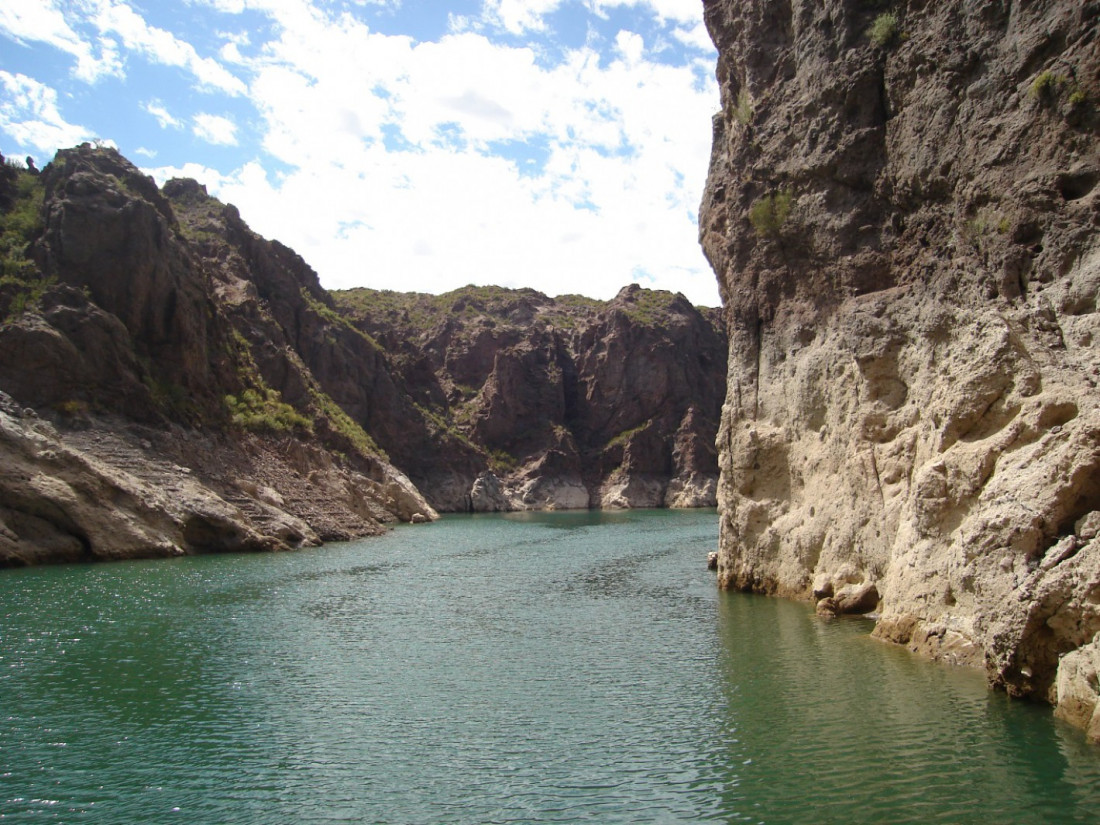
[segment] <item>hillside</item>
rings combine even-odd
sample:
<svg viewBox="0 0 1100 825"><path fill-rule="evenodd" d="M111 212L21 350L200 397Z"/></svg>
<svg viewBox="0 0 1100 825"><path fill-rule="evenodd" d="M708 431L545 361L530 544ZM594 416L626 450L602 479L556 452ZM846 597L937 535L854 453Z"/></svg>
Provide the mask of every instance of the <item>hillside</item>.
<svg viewBox="0 0 1100 825"><path fill-rule="evenodd" d="M533 290L469 287L439 296L359 290L333 293L337 310L389 352L398 374L418 405L487 458L472 479L445 454L421 451L403 441L400 432L383 441L397 462L441 509L503 510L537 508L714 506L718 461L714 445L724 380L726 343L717 310L697 310L681 296L631 286L607 303L576 296L548 297Z"/></svg>

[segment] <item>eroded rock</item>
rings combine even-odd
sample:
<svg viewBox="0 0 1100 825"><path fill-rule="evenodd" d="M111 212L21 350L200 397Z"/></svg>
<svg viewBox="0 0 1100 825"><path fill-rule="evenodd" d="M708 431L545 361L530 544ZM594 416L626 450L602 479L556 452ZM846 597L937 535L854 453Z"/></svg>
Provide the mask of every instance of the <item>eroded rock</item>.
<svg viewBox="0 0 1100 825"><path fill-rule="evenodd" d="M876 635L940 659L985 667L991 682L1014 695L1051 699L1059 661L1090 642L1100 627L1094 510L1100 509L1100 317L1096 305L1100 281L1098 125L1092 80L1100 69L1094 7L1066 1L1023 6L912 3L894 10L902 36L878 44L867 34L881 8L832 0L807 5L707 0L705 20L718 48L723 110L715 120L713 154L700 223L701 243L720 280L730 334L729 374L720 432L721 582L726 586L833 602L848 584L874 581L881 597ZM1042 77L1066 77L1044 92ZM1070 96L1086 107L1070 114Z"/></svg>
<svg viewBox="0 0 1100 825"><path fill-rule="evenodd" d="M440 296L357 290L335 293L336 305L362 330L394 354L405 386L420 406L436 415L435 433L423 439L400 426L392 436L381 426L383 447L441 510L501 510L648 507L707 507L716 504L717 457L714 445L725 373L725 339L716 311L695 308L682 295L644 290L633 284L607 303L568 295L555 299L534 291L471 286ZM452 430L463 435L461 450L442 437ZM350 402L352 410L369 406L365 399Z"/></svg>
<svg viewBox="0 0 1100 825"><path fill-rule="evenodd" d="M1057 670L1055 715L1083 729L1091 740L1100 744L1100 634L1092 642L1066 654L1060 661Z"/></svg>

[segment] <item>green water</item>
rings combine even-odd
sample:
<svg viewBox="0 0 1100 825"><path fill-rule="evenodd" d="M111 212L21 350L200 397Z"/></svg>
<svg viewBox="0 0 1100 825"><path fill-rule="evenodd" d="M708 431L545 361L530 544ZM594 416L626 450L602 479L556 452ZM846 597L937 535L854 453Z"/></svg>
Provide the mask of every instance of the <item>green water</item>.
<svg viewBox="0 0 1100 825"><path fill-rule="evenodd" d="M373 540L287 555L233 556L7 571L0 575L0 816L5 822L230 823L762 822L766 823L1099 822L1100 752L1041 709L987 692L980 676L935 666L868 639L864 621L819 621L805 605L717 592L704 558L717 542L714 512L649 512L454 517Z"/></svg>

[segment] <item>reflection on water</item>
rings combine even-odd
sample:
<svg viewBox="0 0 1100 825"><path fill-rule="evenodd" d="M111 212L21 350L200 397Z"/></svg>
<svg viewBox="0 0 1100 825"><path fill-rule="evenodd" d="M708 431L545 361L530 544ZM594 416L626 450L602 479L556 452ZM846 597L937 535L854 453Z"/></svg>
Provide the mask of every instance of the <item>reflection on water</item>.
<svg viewBox="0 0 1100 825"><path fill-rule="evenodd" d="M399 529L390 537L289 555L220 557L15 571L0 576L0 812L7 821L248 823L263 822L1086 822L1100 809L1100 754L1042 710L987 693L979 675L934 666L872 641L859 621L821 622L803 605L716 591L704 559L717 540L714 512L652 512L456 516L430 526Z"/></svg>
<svg viewBox="0 0 1100 825"><path fill-rule="evenodd" d="M870 623L862 620L822 621L803 605L759 597L724 594L719 599L720 629L723 640L722 688L729 762L741 761L736 794L729 797L731 805L752 806L754 820L776 822L817 821L904 822L1096 822L1100 806L1100 750L1086 745L1079 733L1054 725L1048 709L1017 702L986 691L981 673L931 664L869 638Z"/></svg>

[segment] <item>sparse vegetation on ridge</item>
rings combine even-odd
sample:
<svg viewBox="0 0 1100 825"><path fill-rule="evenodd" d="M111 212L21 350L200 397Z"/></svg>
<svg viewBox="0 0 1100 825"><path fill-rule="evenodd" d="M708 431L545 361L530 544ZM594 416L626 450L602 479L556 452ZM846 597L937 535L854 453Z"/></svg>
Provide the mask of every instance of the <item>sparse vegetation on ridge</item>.
<svg viewBox="0 0 1100 825"><path fill-rule="evenodd" d="M24 280L38 276L38 266L26 257L26 249L42 229L42 211L44 188L38 176L5 160L0 169L0 277Z"/></svg>
<svg viewBox="0 0 1100 825"><path fill-rule="evenodd" d="M589 309L596 313L606 302L577 295L565 295L553 299L531 288L513 289L493 285L483 286L470 285L442 294L408 293L360 288L331 292L337 311L359 329L364 326L389 325L406 333L423 333L450 318L458 316L469 318L480 316L493 323L511 323L513 313L534 311L541 323L570 328L575 325L576 310Z"/></svg>
<svg viewBox="0 0 1100 825"><path fill-rule="evenodd" d="M1035 77L1028 89L1028 97L1041 105L1053 106L1064 98L1071 112L1075 110L1079 111L1088 103L1088 96L1078 84L1074 78L1051 70L1045 70Z"/></svg>
<svg viewBox="0 0 1100 825"><path fill-rule="evenodd" d="M631 295L630 300L623 305L623 311L635 323L648 326L658 326L667 318L663 314L668 312L671 302L676 299L676 294L661 290L639 290Z"/></svg>
<svg viewBox="0 0 1100 825"><path fill-rule="evenodd" d="M626 445L633 436L651 427L653 423L652 418L632 428L622 431L608 442L605 449L607 449Z"/></svg>
<svg viewBox="0 0 1100 825"><path fill-rule="evenodd" d="M519 461L517 458L506 451L500 449L488 451L488 462L490 470L499 475L504 475L516 469L519 465Z"/></svg>
<svg viewBox="0 0 1100 825"><path fill-rule="evenodd" d="M744 126L748 125L751 121L754 112L752 99L747 89L743 88L738 93L736 104L734 108L734 116L738 123Z"/></svg>
<svg viewBox="0 0 1100 825"><path fill-rule="evenodd" d="M357 450L366 455L373 455L388 460L388 455L361 426L352 419L334 400L325 393L312 388L310 392L313 403L320 415L327 419L332 429L348 440Z"/></svg>
<svg viewBox="0 0 1100 825"><path fill-rule="evenodd" d="M283 401L279 392L267 386L260 389L247 388L238 395L226 395L224 400L229 412L232 423L236 426L249 431L261 432L265 431L278 433L298 430L313 434L313 423L293 407Z"/></svg>
<svg viewBox="0 0 1100 825"><path fill-rule="evenodd" d="M1066 76L1054 72L1050 70L1045 70L1038 75L1029 87L1028 96L1036 100L1045 100L1054 97L1069 80Z"/></svg>
<svg viewBox="0 0 1100 825"><path fill-rule="evenodd" d="M39 175L12 163L8 158L0 166L0 319L6 321L36 307L46 289L57 281L43 278L37 264L27 256L27 249L43 229L42 211L44 188Z"/></svg>

